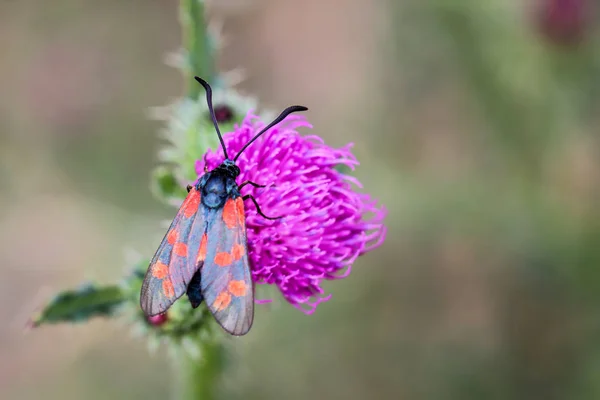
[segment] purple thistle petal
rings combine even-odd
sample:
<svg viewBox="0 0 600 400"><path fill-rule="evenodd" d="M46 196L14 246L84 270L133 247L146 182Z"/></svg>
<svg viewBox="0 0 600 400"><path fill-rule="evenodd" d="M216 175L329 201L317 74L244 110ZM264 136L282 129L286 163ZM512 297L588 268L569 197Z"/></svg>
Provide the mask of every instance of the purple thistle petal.
<svg viewBox="0 0 600 400"><path fill-rule="evenodd" d="M250 180L268 187L256 188L249 185L242 189L244 195L253 194L266 216L285 216L278 220L267 220L258 215L252 202L246 202L246 219L249 254L253 280L258 284L276 285L288 302L306 314L312 314L319 304L330 299L332 295L326 295L321 287L321 281L344 278L350 274L352 265L358 257L380 246L384 242L386 232L383 221L387 211L368 195L355 192L352 186L363 187L355 177L340 173L334 167L343 165L353 170L359 163L351 152L352 144L336 149L327 146L321 138L315 135L300 136L295 129L302 127L313 128L303 116L293 115L266 133L241 154L237 161L241 172L237 183ZM231 158L266 124L250 112L240 126L236 125L233 132L225 133L224 140ZM203 175L205 166L211 171L224 160L222 149L210 151L194 165L198 176ZM270 300L256 300L260 304ZM364 217L371 214L371 219Z"/></svg>

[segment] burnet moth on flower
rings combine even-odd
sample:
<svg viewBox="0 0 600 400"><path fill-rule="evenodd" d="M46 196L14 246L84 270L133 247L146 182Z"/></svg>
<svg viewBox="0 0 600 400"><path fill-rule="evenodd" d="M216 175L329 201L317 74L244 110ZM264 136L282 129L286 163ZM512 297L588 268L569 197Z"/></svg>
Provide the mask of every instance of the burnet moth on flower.
<svg viewBox="0 0 600 400"><path fill-rule="evenodd" d="M246 334L252 326L254 314L254 289L247 251L247 240L244 207L244 200L252 200L259 215L268 219L279 219L265 216L252 195L242 196L239 189L248 184L257 187L266 187L247 180L237 186L236 179L241 172L235 162L243 151L254 141L293 112L306 111L306 106L292 106L285 109L277 118L248 141L233 159L229 158L219 129L212 102L212 90L208 83L199 77L194 77L205 89L209 112L226 158L219 166L203 175L196 184L188 186L188 194L177 213L150 264L142 285L140 303L143 312L149 317L163 313L185 293L194 309L204 300L215 319L227 333L238 336Z"/></svg>

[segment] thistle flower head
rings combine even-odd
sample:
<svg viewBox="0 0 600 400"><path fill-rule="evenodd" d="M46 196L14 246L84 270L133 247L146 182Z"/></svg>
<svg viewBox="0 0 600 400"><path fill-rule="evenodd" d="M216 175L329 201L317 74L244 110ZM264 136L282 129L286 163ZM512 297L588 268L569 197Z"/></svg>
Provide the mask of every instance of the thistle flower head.
<svg viewBox="0 0 600 400"><path fill-rule="evenodd" d="M329 299L321 287L322 281L348 276L352 264L357 257L379 246L385 238L384 216L386 211L367 195L356 192L352 185L362 187L356 179L340 172L339 167L354 169L358 162L351 152L351 144L339 149L332 148L317 136L302 136L295 130L300 127L311 127L303 116L291 116L267 132L243 152L236 162L241 171L237 184L249 180L267 187L258 189L248 184L242 188L242 195L252 194L265 215L271 217L284 216L276 220L268 220L258 214L255 205L250 201L246 202L246 220L249 255L254 283L275 285L289 303L308 313L312 313L318 304ZM235 125L233 131L224 134L224 140L229 156L234 157L250 139L266 125L256 116L249 113L240 125ZM204 174L205 168L212 170L225 159L221 148L214 151L209 150L194 166L199 177ZM366 219L366 214L372 214L371 219Z"/></svg>

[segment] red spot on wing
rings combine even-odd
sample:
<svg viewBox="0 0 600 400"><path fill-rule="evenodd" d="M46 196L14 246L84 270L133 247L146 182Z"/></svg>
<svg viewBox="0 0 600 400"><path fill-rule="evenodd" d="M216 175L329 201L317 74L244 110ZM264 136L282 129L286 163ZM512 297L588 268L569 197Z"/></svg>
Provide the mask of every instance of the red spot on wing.
<svg viewBox="0 0 600 400"><path fill-rule="evenodd" d="M214 307L216 311L221 311L227 308L231 302L231 295L226 291L222 291L216 298L212 305L212 307Z"/></svg>
<svg viewBox="0 0 600 400"><path fill-rule="evenodd" d="M176 242L178 236L178 232L176 229L172 229L172 230L168 232L167 237L167 242L172 245Z"/></svg>
<svg viewBox="0 0 600 400"><path fill-rule="evenodd" d="M169 273L169 269L167 265L159 261L157 261L152 268L152 276L158 279L162 279L166 277Z"/></svg>
<svg viewBox="0 0 600 400"><path fill-rule="evenodd" d="M247 284L242 280L233 280L229 282L228 287L228 291L234 296L238 297L245 296L247 292Z"/></svg>
<svg viewBox="0 0 600 400"><path fill-rule="evenodd" d="M189 194L184 203L183 208L183 213L186 218L190 218L197 212L200 202L201 197L199 192L193 187Z"/></svg>
<svg viewBox="0 0 600 400"><path fill-rule="evenodd" d="M237 223L236 212L236 204L234 200L230 198L226 202L223 209L222 217L225 224L227 228L231 229L235 227Z"/></svg>
<svg viewBox="0 0 600 400"><path fill-rule="evenodd" d="M208 234L204 233L201 239L200 245L196 262L197 264L200 262L205 260L207 251L207 235Z"/></svg>
<svg viewBox="0 0 600 400"><path fill-rule="evenodd" d="M235 201L236 208L237 212L238 224L243 228L245 228L245 220L244 205L242 197L238 197Z"/></svg>
<svg viewBox="0 0 600 400"><path fill-rule="evenodd" d="M165 279L162 284L163 293L167 298L171 298L175 296L175 291L172 283L170 279Z"/></svg>
<svg viewBox="0 0 600 400"><path fill-rule="evenodd" d="M177 255L181 257L187 257L187 253L188 249L186 244L181 242L177 242L173 247L173 252Z"/></svg>
<svg viewBox="0 0 600 400"><path fill-rule="evenodd" d="M238 260L242 258L242 257L245 253L245 246L241 244L235 244L233 247L231 254L234 260Z"/></svg>
<svg viewBox="0 0 600 400"><path fill-rule="evenodd" d="M220 252L215 255L214 262L216 264L219 266L224 267L229 265L233 262L233 258L230 253L224 252Z"/></svg>

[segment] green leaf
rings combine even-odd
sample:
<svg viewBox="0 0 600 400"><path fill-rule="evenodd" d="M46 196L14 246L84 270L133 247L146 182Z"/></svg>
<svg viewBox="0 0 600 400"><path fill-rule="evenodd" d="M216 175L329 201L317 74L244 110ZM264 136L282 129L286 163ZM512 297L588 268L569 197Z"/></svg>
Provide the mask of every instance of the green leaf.
<svg viewBox="0 0 600 400"><path fill-rule="evenodd" d="M126 294L118 285L100 286L87 284L78 289L69 291L65 291L59 294L36 315L31 320L32 327L37 327L43 324L50 324L68 322L73 323L84 322L95 316L109 317L113 315L116 310L126 299Z"/></svg>

